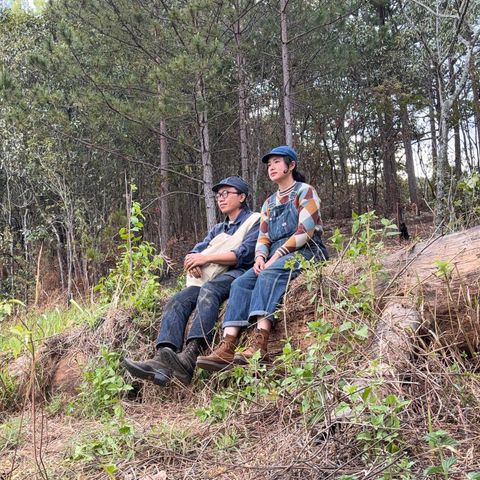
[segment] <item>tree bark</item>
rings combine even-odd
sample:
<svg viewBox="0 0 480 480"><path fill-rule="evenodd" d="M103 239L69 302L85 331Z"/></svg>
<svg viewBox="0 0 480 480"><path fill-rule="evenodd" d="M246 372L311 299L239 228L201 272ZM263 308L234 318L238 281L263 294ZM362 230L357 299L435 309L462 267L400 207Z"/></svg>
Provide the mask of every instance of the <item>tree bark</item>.
<svg viewBox="0 0 480 480"><path fill-rule="evenodd" d="M478 74L473 63L471 64L470 71L470 76L472 84L473 102L473 108L475 123L476 140L477 160L477 169L480 169L480 88Z"/></svg>
<svg viewBox="0 0 480 480"><path fill-rule="evenodd" d="M285 140L287 145L293 146L293 122L291 94L291 84L289 58L288 44L287 11L288 0L280 0L281 35L282 55L283 87L284 126L285 128Z"/></svg>
<svg viewBox="0 0 480 480"><path fill-rule="evenodd" d="M458 181L461 177L462 173L461 156L460 126L460 113L457 99L453 102L452 109L452 114L454 138L454 154L455 176ZM449 60L449 68L450 80L453 90L455 90L454 60Z"/></svg>
<svg viewBox="0 0 480 480"><path fill-rule="evenodd" d="M216 222L215 199L212 191L213 183L213 173L211 159L209 131L208 118L208 112L206 102L206 95L204 79L201 74L197 78L197 85L195 103L196 108L197 126L199 137L203 170L203 184L206 210L207 228L210 229L214 226Z"/></svg>
<svg viewBox="0 0 480 480"><path fill-rule="evenodd" d="M435 170L438 156L437 135L436 122L434 104L435 106L436 101L433 89L434 88L430 87L429 92L430 92L429 113L429 120L431 140L432 158L433 167Z"/></svg>
<svg viewBox="0 0 480 480"><path fill-rule="evenodd" d="M402 98L400 101L400 110L402 134L402 138L405 152L406 164L406 169L408 181L409 193L410 201L417 206L417 212L419 204L418 198L416 177L413 156L410 125L409 120L407 106L405 102Z"/></svg>
<svg viewBox="0 0 480 480"><path fill-rule="evenodd" d="M384 100L382 109L379 113L379 117L382 147L382 155L384 179L385 213L388 215L399 214L401 219L400 192L398 183L395 153L393 114L393 108L391 99L389 97Z"/></svg>
<svg viewBox="0 0 480 480"><path fill-rule="evenodd" d="M342 217L349 218L351 217L352 208L351 201L351 194L349 182L349 174L347 164L347 144L345 136L345 114L342 112L338 134L339 155L340 171L341 189L342 195L341 199L340 212Z"/></svg>
<svg viewBox="0 0 480 480"><path fill-rule="evenodd" d="M242 32L239 5L237 0L235 3L235 7L238 19L234 22L234 34L237 52L236 53L236 63L238 87L239 122L240 149L241 167L242 176L248 183L250 179L249 170L248 150L247 127L247 102L245 80L245 58L241 49L241 36Z"/></svg>
<svg viewBox="0 0 480 480"><path fill-rule="evenodd" d="M161 170L160 185L160 245L162 250L165 251L168 242L170 237L170 222L171 222L169 210L168 193L169 190L168 185L168 181L167 170L169 165L168 148L168 144L166 136L167 132L166 122L163 118L159 123L160 139L160 166Z"/></svg>

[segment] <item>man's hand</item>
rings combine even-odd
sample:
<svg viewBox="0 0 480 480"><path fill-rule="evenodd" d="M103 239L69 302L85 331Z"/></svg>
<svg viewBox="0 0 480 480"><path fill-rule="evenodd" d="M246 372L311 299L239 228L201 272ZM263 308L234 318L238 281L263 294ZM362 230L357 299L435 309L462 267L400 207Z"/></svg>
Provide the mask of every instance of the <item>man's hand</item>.
<svg viewBox="0 0 480 480"><path fill-rule="evenodd" d="M186 272L191 276L195 277L196 278L201 278L202 274L201 268L199 267L195 267L191 269Z"/></svg>
<svg viewBox="0 0 480 480"><path fill-rule="evenodd" d="M189 271L194 268L203 266L204 264L208 263L206 255L202 255L199 253L191 253L186 255L184 262L184 268L188 271Z"/></svg>
<svg viewBox="0 0 480 480"><path fill-rule="evenodd" d="M255 260L254 267L253 265L254 272L256 273L257 277L261 271L265 268L265 259L260 254Z"/></svg>

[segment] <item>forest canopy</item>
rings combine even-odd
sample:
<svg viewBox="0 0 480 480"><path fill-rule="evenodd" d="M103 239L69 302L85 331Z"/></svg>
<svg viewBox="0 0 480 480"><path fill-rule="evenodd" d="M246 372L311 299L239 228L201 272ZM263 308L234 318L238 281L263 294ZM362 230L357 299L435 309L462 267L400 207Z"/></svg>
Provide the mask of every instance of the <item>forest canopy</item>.
<svg viewBox="0 0 480 480"><path fill-rule="evenodd" d="M186 238L192 245L218 218L211 186L221 178L237 173L252 185L251 205L258 210L270 187L260 157L274 145L292 144L299 153L300 167L321 196L323 219L349 218L352 212L376 211L399 222L406 211L433 212L436 226L455 228L475 222L480 161L480 81L479 64L480 6L479 2L370 0L324 1L120 0L57 0L26 5L17 1L0 9L0 196L0 293L28 299L39 249L56 265L58 281L71 297L76 278L85 286L97 280L116 253L116 233L125 223L129 185L133 183L145 216L144 237L169 254L175 239Z"/></svg>

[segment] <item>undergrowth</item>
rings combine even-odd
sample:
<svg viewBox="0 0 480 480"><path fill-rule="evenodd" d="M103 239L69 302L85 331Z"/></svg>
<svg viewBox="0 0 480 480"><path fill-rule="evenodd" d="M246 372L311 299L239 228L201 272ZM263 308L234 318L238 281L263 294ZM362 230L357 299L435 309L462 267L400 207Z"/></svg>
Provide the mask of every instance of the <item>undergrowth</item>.
<svg viewBox="0 0 480 480"><path fill-rule="evenodd" d="M461 432L475 429L478 422L480 380L472 365L479 361L464 356L450 357L448 352L424 345L404 382L393 383L384 378L376 360L365 363L378 318L376 285L384 274L380 262L386 236L397 235L396 226L370 212L363 215L354 215L351 236L335 230L331 239L337 255L327 264L299 259L303 270L301 303L309 309L308 331L303 339L309 345L300 349L293 338L286 338L282 351L270 365L262 364L257 354L246 368L238 367L210 378L203 373L198 375L192 389L176 388L160 391L152 385L136 386L137 402L132 404L125 400L132 390L123 377L119 353L105 345L87 367L78 394L66 406L53 397L50 404L50 415L68 415L72 422L90 422L95 425L73 436L65 447L59 469L63 472L75 471L86 478L125 478L127 466L147 474L165 470L166 478L315 478L351 480L457 479L479 480L480 475L461 447ZM163 263L153 250L140 239L142 214L139 205L132 204L130 227L123 232L125 244L118 265L98 287L103 304L124 305L154 311ZM13 424L5 427L5 450L16 447ZM98 312L85 310L85 323L98 317ZM449 267L438 264L436 273L447 275ZM0 381L14 390L0 370ZM43 331L52 333L56 328L44 326ZM71 306L78 316L83 307ZM24 344L26 336L15 334ZM278 313L279 318L289 313L285 310Z"/></svg>

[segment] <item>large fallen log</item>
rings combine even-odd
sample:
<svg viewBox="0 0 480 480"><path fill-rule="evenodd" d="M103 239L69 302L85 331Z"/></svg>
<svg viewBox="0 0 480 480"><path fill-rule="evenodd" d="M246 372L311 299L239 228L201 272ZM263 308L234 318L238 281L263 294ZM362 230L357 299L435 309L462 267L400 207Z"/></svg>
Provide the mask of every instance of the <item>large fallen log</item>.
<svg viewBox="0 0 480 480"><path fill-rule="evenodd" d="M375 286L376 298L376 307L379 317L368 351L369 360L375 359L379 361L378 371L390 376L404 371L413 353L414 341L419 334L426 335L441 346L449 346L473 353L480 349L480 226L468 230L433 238L424 242L412 244L382 259L383 269ZM271 342L273 349L277 348L286 329L298 345L303 346L309 343L305 339L306 323L314 319L314 310L307 300L312 294L305 291L304 281L301 277L294 282L285 302L285 307L287 323L272 336ZM336 265L334 276L338 278L352 278L351 265L347 262L342 265ZM331 274L327 266L324 277ZM300 317L306 320L297 324Z"/></svg>
<svg viewBox="0 0 480 480"><path fill-rule="evenodd" d="M381 299L393 295L407 299L421 311L425 324L431 334L444 345L455 345L462 349L467 349L472 352L478 350L480 343L479 315L478 304L480 288L480 226L471 229L440 237L414 245L398 252L386 258L383 263L390 278L387 285L383 284L378 286L384 290L379 294Z"/></svg>

